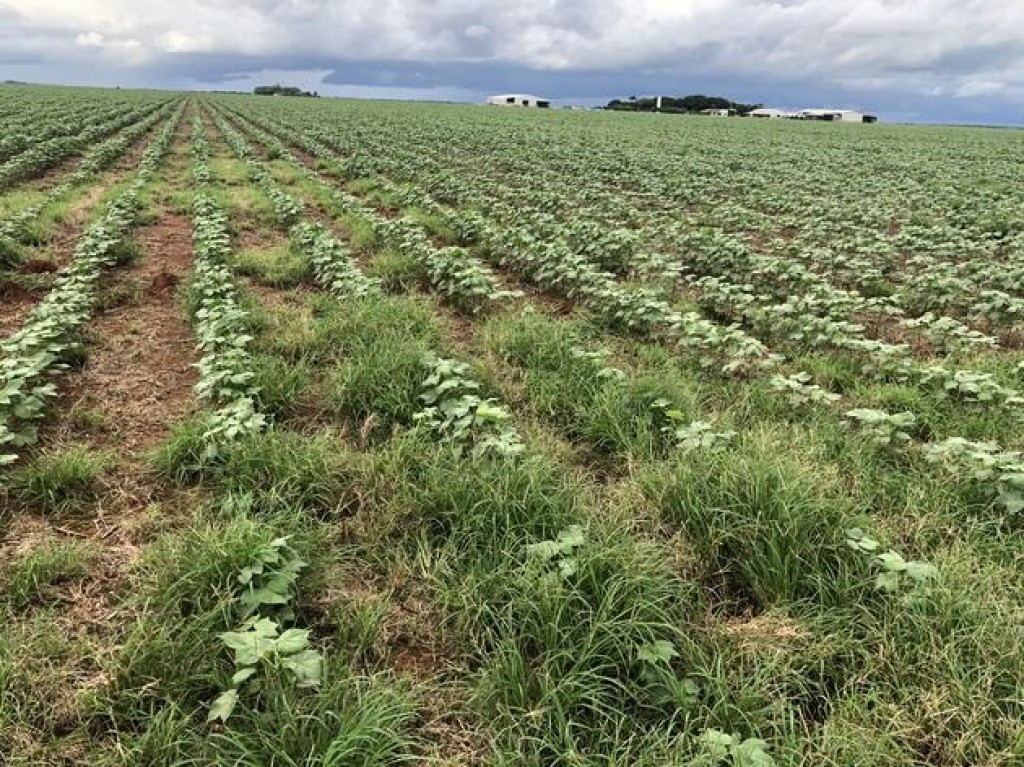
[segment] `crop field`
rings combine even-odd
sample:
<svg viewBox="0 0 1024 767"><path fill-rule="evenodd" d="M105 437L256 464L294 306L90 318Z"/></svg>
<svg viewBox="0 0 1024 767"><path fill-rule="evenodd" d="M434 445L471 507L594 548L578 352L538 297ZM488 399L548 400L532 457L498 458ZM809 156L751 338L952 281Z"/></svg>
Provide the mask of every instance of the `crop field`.
<svg viewBox="0 0 1024 767"><path fill-rule="evenodd" d="M0 763L14 765L242 765L258 767L426 765L984 767L1024 764L1024 132L1009 130L811 123L270 97L0 86Z"/></svg>

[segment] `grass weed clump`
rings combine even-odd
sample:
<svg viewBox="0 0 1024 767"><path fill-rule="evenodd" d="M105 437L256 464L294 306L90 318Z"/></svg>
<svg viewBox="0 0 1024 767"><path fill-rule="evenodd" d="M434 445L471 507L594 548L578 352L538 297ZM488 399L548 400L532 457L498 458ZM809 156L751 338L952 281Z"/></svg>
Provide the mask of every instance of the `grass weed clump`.
<svg viewBox="0 0 1024 767"><path fill-rule="evenodd" d="M98 554L97 548L89 543L76 541L46 540L38 543L19 557L8 563L0 576L4 597L13 610L22 610L33 604L42 605L57 594L62 585L81 580L87 576Z"/></svg>
<svg viewBox="0 0 1024 767"><path fill-rule="evenodd" d="M277 356L266 354L258 354L252 359L253 385L257 390L254 400L257 410L277 420L285 420L295 412L311 385L313 376L309 366L302 361L290 362Z"/></svg>
<svg viewBox="0 0 1024 767"><path fill-rule="evenodd" d="M238 273L253 278L261 284L272 287L281 288L292 287L311 281L311 269L309 259L288 244L271 248L242 250L234 255L234 266Z"/></svg>
<svg viewBox="0 0 1024 767"><path fill-rule="evenodd" d="M852 525L852 513L837 484L830 494L822 476L809 472L799 452L787 450L774 433L751 434L732 449L711 455L686 454L653 469L640 483L665 522L681 529L698 549L707 565L707 578L722 580L726 598L760 610L808 598L841 604L852 596L851 587L861 569L845 542L845 530Z"/></svg>
<svg viewBox="0 0 1024 767"><path fill-rule="evenodd" d="M207 455L206 422L201 418L185 423L154 451L151 461L155 471L173 481L183 484L202 481L225 493L237 492L248 493L255 499L255 507L267 511L286 507L299 508L318 514L338 514L352 510L358 503L359 494L355 482L361 471L361 459L337 437L329 435L311 437L297 432L273 429L246 437L220 451L215 458Z"/></svg>
<svg viewBox="0 0 1024 767"><path fill-rule="evenodd" d="M327 378L327 401L330 408L340 417L361 427L372 417L371 427L379 433L396 423L408 424L421 406L418 398L426 372L423 359L438 347L440 339L438 326L423 304L410 298L362 301L322 317L323 332L338 352L340 362Z"/></svg>
<svg viewBox="0 0 1024 767"><path fill-rule="evenodd" d="M28 464L14 473L10 481L13 496L21 503L28 507L52 514L58 514L69 511L88 503L96 497L107 462L105 456L85 446L72 446L65 448L51 448L38 453Z"/></svg>

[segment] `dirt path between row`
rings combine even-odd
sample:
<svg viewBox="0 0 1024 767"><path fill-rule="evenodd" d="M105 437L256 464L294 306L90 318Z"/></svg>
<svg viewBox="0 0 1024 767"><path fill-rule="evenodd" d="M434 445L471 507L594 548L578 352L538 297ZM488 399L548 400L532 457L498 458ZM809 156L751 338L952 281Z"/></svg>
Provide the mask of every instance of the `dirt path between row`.
<svg viewBox="0 0 1024 767"><path fill-rule="evenodd" d="M23 275L52 273L69 263L77 243L97 212L98 207L108 191L133 174L149 145L166 123L160 122L135 141L126 153L116 160L112 166L98 175L90 186L76 191L65 218L49 236L45 244L27 250L27 261L15 270ZM0 338L5 338L18 330L23 324L28 314L45 293L47 288L28 289L11 281L0 279Z"/></svg>
<svg viewBox="0 0 1024 767"><path fill-rule="evenodd" d="M190 218L174 208L169 196L184 186L188 160L187 151L188 115L179 122L166 167L158 180L157 202L160 210L155 220L137 230L132 238L142 249L138 262L116 273L106 288L108 294L122 292L129 297L126 303L103 312L89 326L94 339L86 366L71 378L62 399L66 408L95 408L103 411L111 426L111 443L122 455L142 453L159 443L168 434L171 426L193 409L193 387L197 380L193 334L177 298L177 287L186 279L193 262Z"/></svg>

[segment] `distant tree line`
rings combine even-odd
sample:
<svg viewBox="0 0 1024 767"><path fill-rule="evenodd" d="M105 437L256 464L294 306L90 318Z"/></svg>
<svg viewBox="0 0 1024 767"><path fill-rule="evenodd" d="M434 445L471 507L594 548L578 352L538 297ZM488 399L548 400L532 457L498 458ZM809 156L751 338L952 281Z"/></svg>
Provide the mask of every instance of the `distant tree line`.
<svg viewBox="0 0 1024 767"><path fill-rule="evenodd" d="M745 114L762 106L761 104L744 104L721 97L697 94L680 97L662 96L661 112L674 113L698 113L708 109L731 109L740 114ZM650 112L657 111L657 97L640 97L632 96L627 100L613 99L604 108L609 110L622 111L645 111Z"/></svg>
<svg viewBox="0 0 1024 767"><path fill-rule="evenodd" d="M300 97L318 97L317 91L304 91L297 87L293 86L283 86L279 84L269 86L265 85L254 87L254 95L276 95Z"/></svg>

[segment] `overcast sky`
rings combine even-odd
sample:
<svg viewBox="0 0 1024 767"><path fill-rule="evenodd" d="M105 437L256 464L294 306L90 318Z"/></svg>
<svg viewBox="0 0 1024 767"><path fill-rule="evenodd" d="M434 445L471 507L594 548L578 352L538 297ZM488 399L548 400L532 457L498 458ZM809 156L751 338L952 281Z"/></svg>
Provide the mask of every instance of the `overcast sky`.
<svg viewBox="0 0 1024 767"><path fill-rule="evenodd" d="M50 0L0 0L0 78L62 83L187 88L251 88L255 83L280 81L319 90L322 94L477 101L491 92L529 91L567 103L602 103L611 97L701 92L784 107L833 106L865 109L890 120L1024 123L1024 0L510 0Z"/></svg>

